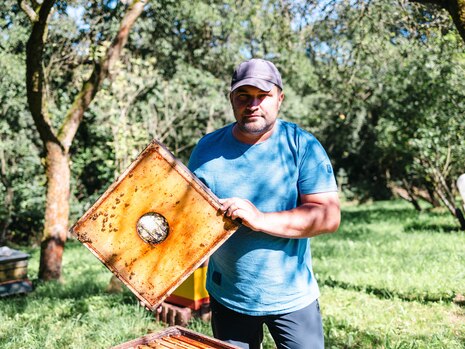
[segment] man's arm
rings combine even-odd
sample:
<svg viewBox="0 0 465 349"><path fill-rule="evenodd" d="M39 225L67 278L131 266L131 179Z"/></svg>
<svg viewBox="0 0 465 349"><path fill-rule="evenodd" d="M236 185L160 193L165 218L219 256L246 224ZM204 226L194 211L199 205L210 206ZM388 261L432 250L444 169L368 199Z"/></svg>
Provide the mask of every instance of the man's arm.
<svg viewBox="0 0 465 349"><path fill-rule="evenodd" d="M275 236L289 238L302 238L311 237L325 233L334 232L338 229L340 222L340 210L338 194L335 192L329 192L325 193L300 195L301 202L300 206L288 211L274 212L267 213L259 211L250 201L237 198L232 198L220 200L225 214L233 219L240 218L243 224L256 231L260 231Z"/></svg>

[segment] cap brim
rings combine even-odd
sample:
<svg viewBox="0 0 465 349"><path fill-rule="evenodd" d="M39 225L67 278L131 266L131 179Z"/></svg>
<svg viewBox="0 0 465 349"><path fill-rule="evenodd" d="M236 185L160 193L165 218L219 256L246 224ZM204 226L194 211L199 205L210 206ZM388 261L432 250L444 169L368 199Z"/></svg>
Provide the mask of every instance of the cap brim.
<svg viewBox="0 0 465 349"><path fill-rule="evenodd" d="M247 85L256 87L263 91L267 92L272 90L273 86L275 86L275 84L271 82L265 80L254 78L248 78L241 80L236 83L232 85L230 91L232 92L238 88L242 86L243 86Z"/></svg>

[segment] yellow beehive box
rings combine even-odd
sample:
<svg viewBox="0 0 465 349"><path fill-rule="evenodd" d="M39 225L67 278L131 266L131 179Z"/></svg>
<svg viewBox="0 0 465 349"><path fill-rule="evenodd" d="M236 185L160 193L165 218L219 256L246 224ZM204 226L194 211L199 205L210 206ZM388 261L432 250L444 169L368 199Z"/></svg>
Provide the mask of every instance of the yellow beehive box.
<svg viewBox="0 0 465 349"><path fill-rule="evenodd" d="M194 310L198 310L201 309L202 305L209 303L209 296L207 291L205 287L206 282L207 264L205 262L202 266L197 269L165 300L168 302L179 306L188 307Z"/></svg>

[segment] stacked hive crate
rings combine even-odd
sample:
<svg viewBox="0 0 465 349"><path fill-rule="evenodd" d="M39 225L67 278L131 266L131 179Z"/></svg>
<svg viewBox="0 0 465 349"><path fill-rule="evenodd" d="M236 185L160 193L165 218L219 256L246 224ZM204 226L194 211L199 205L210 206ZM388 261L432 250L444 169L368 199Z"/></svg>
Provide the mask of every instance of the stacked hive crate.
<svg viewBox="0 0 465 349"><path fill-rule="evenodd" d="M6 296L15 294L26 293L32 291L32 285L27 275L28 260L29 256L28 254L15 250L5 246L1 246L0 249L0 296Z"/></svg>
<svg viewBox="0 0 465 349"><path fill-rule="evenodd" d="M209 302L209 296L205 287L207 268L207 262L204 262L201 266L194 271L166 300L168 302L183 307L188 307L195 311L199 311L204 306L208 306Z"/></svg>

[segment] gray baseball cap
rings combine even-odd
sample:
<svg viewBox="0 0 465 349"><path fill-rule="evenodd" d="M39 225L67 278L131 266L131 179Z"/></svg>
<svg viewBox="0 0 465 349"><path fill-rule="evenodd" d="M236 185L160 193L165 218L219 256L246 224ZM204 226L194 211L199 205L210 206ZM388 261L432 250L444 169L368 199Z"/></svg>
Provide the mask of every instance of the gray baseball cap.
<svg viewBox="0 0 465 349"><path fill-rule="evenodd" d="M235 70L232 77L231 86L231 92L241 86L250 85L258 88L264 91L269 91L273 88L274 84L283 90L281 76L275 65L271 62L263 59L250 59L250 60L242 62Z"/></svg>

